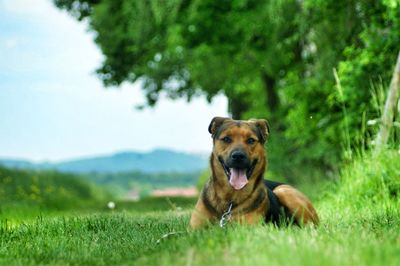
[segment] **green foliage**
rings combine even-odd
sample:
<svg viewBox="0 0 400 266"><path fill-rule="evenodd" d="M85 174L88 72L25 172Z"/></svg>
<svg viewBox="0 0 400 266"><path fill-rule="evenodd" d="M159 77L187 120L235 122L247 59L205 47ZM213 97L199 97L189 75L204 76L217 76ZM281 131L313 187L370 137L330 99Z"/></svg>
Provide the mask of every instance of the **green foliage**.
<svg viewBox="0 0 400 266"><path fill-rule="evenodd" d="M376 155L366 154L361 158L357 159L341 171L341 180L337 193L339 196L335 197L336 205L349 206L357 210L373 205L376 208L381 208L398 207L400 203L400 168L399 151L393 150L388 150Z"/></svg>
<svg viewBox="0 0 400 266"><path fill-rule="evenodd" d="M273 97L268 102L277 105L278 100L274 86L285 72L299 64L300 58L298 23L297 15L300 9L298 2L292 0L268 2L264 1L128 1L123 0L94 2L85 0L54 0L55 4L61 8L66 9L79 18L87 17L93 30L98 33L96 40L106 57L102 65L98 70L99 75L106 85L118 85L125 81L134 82L141 78L147 97L147 102L150 106L156 103L161 92L172 98L186 96L189 100L193 95L204 94L210 99L222 91L230 99L230 110L238 119L244 111L252 109L252 99L248 99L249 92L256 97L264 94L265 86ZM266 109L263 95L261 107ZM90 13L86 12L89 6Z"/></svg>
<svg viewBox="0 0 400 266"><path fill-rule="evenodd" d="M381 86L386 91L400 44L400 4L396 0L378 1L313 0L299 1L290 0L268 1L240 0L234 1L191 0L157 1L104 0L100 1L76 0L54 0L58 7L66 9L80 19L87 18L91 29L97 33L96 41L105 55L105 60L97 72L106 85L118 85L125 81L132 82L142 80L149 105L154 105L161 94L172 98L183 97L189 99L197 95L204 95L210 100L219 93L226 95L229 101L229 110L234 118L256 117L269 119L271 124L271 170L282 177L301 175L302 170L288 172L287 168L300 169L305 165L320 168L326 171L337 171L342 158L343 147L355 149L362 145L366 148L365 138L373 134L374 129L365 126L366 121L376 119L378 114L371 92ZM337 91L333 72L335 67L342 86L342 94ZM346 119L342 114L346 107Z"/></svg>
<svg viewBox="0 0 400 266"><path fill-rule="evenodd" d="M29 213L33 210L38 213L40 212L79 209L85 208L99 203L104 204L105 200L110 198L110 194L104 190L86 181L81 180L78 176L51 171L43 171L13 170L4 168L0 168L0 215L2 216L17 212L21 213L25 212Z"/></svg>

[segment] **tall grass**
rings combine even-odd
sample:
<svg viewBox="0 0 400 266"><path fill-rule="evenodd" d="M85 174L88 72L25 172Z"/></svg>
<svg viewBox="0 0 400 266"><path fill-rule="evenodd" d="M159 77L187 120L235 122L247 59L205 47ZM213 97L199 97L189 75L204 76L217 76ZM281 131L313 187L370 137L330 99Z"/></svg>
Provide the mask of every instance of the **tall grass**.
<svg viewBox="0 0 400 266"><path fill-rule="evenodd" d="M382 79L378 84L371 84L371 98L370 105L374 111L373 115L374 119L366 121L366 113L362 113L362 119L361 128L353 143L350 142L350 135L348 129L348 117L343 96L343 90L340 80L335 68L333 72L336 84L338 99L342 107L344 124L344 159L348 159L342 167L340 173L340 180L338 184L333 197L335 201L333 204L341 206L352 206L356 209L364 208L372 204L377 207L391 206L399 203L400 185L400 151L399 147L400 141L398 130L394 127L388 144L385 149L378 153L374 152L375 146L374 140L380 124L386 98L385 89ZM395 121L394 125L399 124ZM394 118L398 120L399 116Z"/></svg>
<svg viewBox="0 0 400 266"><path fill-rule="evenodd" d="M335 200L333 204L340 206L350 206L360 211L366 207L371 205L375 208L396 207L400 206L400 155L399 151L387 149L377 155L370 152L366 153L362 156L356 159L350 164L344 167L341 172L341 178L334 196Z"/></svg>

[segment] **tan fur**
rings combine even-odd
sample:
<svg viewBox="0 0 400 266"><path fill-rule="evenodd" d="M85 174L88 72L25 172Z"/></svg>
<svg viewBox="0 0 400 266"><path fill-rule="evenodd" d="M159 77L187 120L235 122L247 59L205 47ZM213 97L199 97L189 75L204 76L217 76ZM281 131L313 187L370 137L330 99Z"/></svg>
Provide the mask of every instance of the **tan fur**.
<svg viewBox="0 0 400 266"><path fill-rule="evenodd" d="M236 218L239 222L250 225L259 224L264 220L265 210L268 205L268 200L265 200L264 204L263 204L257 209L252 212L247 213L243 214L244 219L243 220L239 220L242 218Z"/></svg>
<svg viewBox="0 0 400 266"><path fill-rule="evenodd" d="M302 193L296 189L288 185L281 185L274 189L273 191L278 198L281 204L288 208L290 212L294 215L295 219L301 224L308 224L312 223L316 225L319 223L319 219L317 213L315 209L307 197Z"/></svg>
<svg viewBox="0 0 400 266"><path fill-rule="evenodd" d="M192 215L191 217L190 224L190 228L195 229L203 227L209 224L215 218L207 209L204 205L202 198L199 198L196 205L195 210Z"/></svg>

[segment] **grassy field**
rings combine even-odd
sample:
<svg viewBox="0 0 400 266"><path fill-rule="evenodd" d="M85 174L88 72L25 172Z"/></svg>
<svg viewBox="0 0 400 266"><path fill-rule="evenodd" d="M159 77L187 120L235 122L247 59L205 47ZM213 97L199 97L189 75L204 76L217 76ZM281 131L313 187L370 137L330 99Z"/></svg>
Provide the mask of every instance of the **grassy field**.
<svg viewBox="0 0 400 266"><path fill-rule="evenodd" d="M117 265L296 265L400 265L400 219L399 202L400 180L398 152L384 154L379 157L364 157L343 169L340 182L327 188L323 188L319 198L313 198L321 217L321 225L316 228L301 228L295 227L277 228L271 225L245 226L230 225L226 228L213 227L193 232L187 231L187 225L195 199L170 198L146 199L140 202L117 202L116 210L108 210L102 206L77 214L71 210L66 210L55 215L44 216L22 222L8 222L10 218L3 214L0 229L0 264L5 265Z"/></svg>
<svg viewBox="0 0 400 266"><path fill-rule="evenodd" d="M398 209L390 208L382 211L372 208L356 214L352 213L346 214L334 209L320 207L322 222L321 227L301 229L296 227L278 228L260 225L255 227L233 226L222 229L215 227L195 232L186 232L189 215L189 210L155 211L144 213L134 211L119 211L86 215L51 218L40 218L29 223L11 227L4 220L0 230L1 234L0 263L4 265L66 264L97 265L133 264L138 265L218 265L299 265L398 265L400 258L400 225ZM163 234L177 232L169 237L162 238Z"/></svg>

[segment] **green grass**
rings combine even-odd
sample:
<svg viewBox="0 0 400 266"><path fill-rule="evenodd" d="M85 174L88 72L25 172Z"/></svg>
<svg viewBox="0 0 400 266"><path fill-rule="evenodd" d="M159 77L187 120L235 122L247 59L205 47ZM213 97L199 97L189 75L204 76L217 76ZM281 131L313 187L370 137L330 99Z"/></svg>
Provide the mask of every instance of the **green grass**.
<svg viewBox="0 0 400 266"><path fill-rule="evenodd" d="M277 228L271 225L244 226L232 225L222 229L216 226L193 232L186 230L190 215L195 199L170 198L148 199L138 202L117 202L117 207L112 211L102 207L90 213L72 214L67 211L63 215L46 216L20 224L11 223L6 221L7 216L2 215L2 222L0 228L0 264L9 265L146 265L371 265L398 265L400 260L400 217L399 202L400 182L398 153L394 151L374 156L368 155L343 168L340 180L316 200L316 206L321 218L321 226L304 228L295 227ZM177 233L163 238L163 235L171 232Z"/></svg>
<svg viewBox="0 0 400 266"><path fill-rule="evenodd" d="M136 213L105 213L78 217L47 219L39 219L32 223L11 228L3 222L0 230L1 234L0 264L48 264L111 265L120 264L143 265L220 265L379 265L396 265L400 258L400 223L398 210L373 211L367 215L363 214L342 215L333 209L322 212L322 225L317 228L302 229L295 227L279 229L272 226L233 226L222 229L215 227L195 232L186 232L189 215L188 211L165 211L142 214ZM163 239L158 243L156 242L167 232L183 232Z"/></svg>
<svg viewBox="0 0 400 266"><path fill-rule="evenodd" d="M184 197L163 197L159 198L153 197L146 197L137 202L127 201L118 201L116 205L116 211L120 211L137 212L141 213L163 211L169 210L174 211L172 210L180 211L186 209L191 209L195 204L197 200L196 198Z"/></svg>

